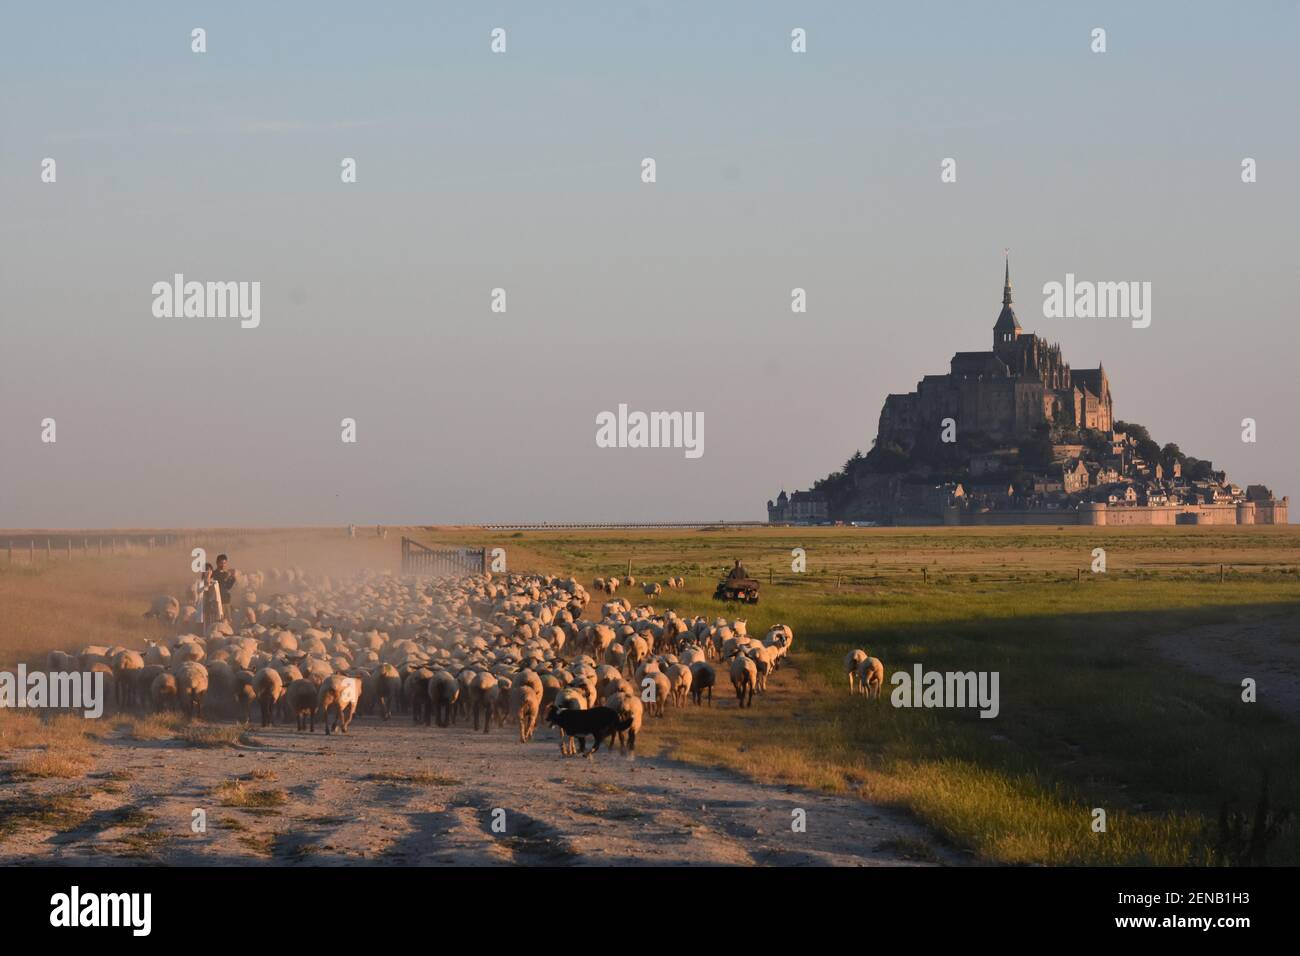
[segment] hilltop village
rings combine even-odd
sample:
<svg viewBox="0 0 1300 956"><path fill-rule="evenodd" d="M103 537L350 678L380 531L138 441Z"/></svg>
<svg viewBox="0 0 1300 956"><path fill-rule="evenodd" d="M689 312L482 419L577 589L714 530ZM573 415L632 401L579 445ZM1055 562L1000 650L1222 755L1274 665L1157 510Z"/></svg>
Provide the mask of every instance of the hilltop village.
<svg viewBox="0 0 1300 956"><path fill-rule="evenodd" d="M1288 498L1277 499L1264 485L1239 486L1208 461L1186 456L1176 444L1157 445L1143 426L1114 419L1110 384L1104 368L1071 369L1058 346L1022 329L1013 309L1009 262L1005 274L1002 308L994 325L992 350L955 353L948 374L926 375L912 393L888 395L881 411L877 435L869 454L856 453L841 470L815 483L812 489L781 494L766 503L769 523L956 524L1055 524L1160 525L1185 524L1287 524Z"/></svg>

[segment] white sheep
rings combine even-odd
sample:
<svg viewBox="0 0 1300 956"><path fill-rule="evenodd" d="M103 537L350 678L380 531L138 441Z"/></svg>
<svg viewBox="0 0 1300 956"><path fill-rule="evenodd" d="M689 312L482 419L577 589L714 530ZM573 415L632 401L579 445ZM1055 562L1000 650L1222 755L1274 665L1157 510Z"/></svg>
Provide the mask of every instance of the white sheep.
<svg viewBox="0 0 1300 956"><path fill-rule="evenodd" d="M698 662L707 660L706 650L698 645L690 645L682 650L680 657L681 663L686 665L691 666Z"/></svg>
<svg viewBox="0 0 1300 956"><path fill-rule="evenodd" d="M732 661L730 668L730 675L740 708L751 707L755 688L757 681L757 669L753 660L742 654L736 656Z"/></svg>
<svg viewBox="0 0 1300 956"><path fill-rule="evenodd" d="M193 636L188 636L189 640L183 639L177 642L172 651L172 661L174 665L187 662L199 663L203 661L206 655L206 651L201 643L201 639Z"/></svg>
<svg viewBox="0 0 1300 956"><path fill-rule="evenodd" d="M357 678L340 675L332 675L320 685L317 704L324 722L326 736L331 733L330 717L334 716L334 728L346 734L359 700L360 690L360 682Z"/></svg>
<svg viewBox="0 0 1300 956"><path fill-rule="evenodd" d="M418 723L422 718L427 726L431 717L432 700L430 686L435 672L418 661L407 661L402 665L409 669L403 681L402 698L409 704L413 723ZM461 700L464 696L464 691L456 697Z"/></svg>
<svg viewBox="0 0 1300 956"><path fill-rule="evenodd" d="M657 670L646 673L638 683L638 687L642 688L642 700L649 696L648 702L651 716L662 718L665 714L665 706L672 693L672 683L666 675Z"/></svg>
<svg viewBox="0 0 1300 956"><path fill-rule="evenodd" d="M457 701L460 695L461 686L454 675L444 670L437 670L428 681L428 693L430 704L426 712L426 724L435 719L440 727L445 727L454 722Z"/></svg>
<svg viewBox="0 0 1300 956"><path fill-rule="evenodd" d="M634 752L636 739L641 730L643 719L643 704L636 694L625 691L618 691L605 698L605 705L619 714L620 719L630 718L632 722L627 730L618 732L620 751L624 753Z"/></svg>
<svg viewBox="0 0 1300 956"><path fill-rule="evenodd" d="M869 698L879 698L884 679L884 665L880 659L873 657L868 657L861 663L857 676L858 692L863 694Z"/></svg>
<svg viewBox="0 0 1300 956"><path fill-rule="evenodd" d="M671 692L674 704L679 707L683 706L691 689L693 676L690 666L682 661L670 665L665 673L671 683Z"/></svg>
<svg viewBox="0 0 1300 956"><path fill-rule="evenodd" d="M847 653L844 659L844 667L847 672L849 688L851 694L855 693L859 668L868 657L867 653L859 648Z"/></svg>
<svg viewBox="0 0 1300 956"><path fill-rule="evenodd" d="M520 742L525 743L531 740L537 724L541 699L540 682L537 686L520 681L513 686L510 691L511 709L515 714L519 724Z"/></svg>
<svg viewBox="0 0 1300 956"><path fill-rule="evenodd" d="M123 650L113 656L113 663L114 685L118 707L124 707L135 702L135 694L136 688L132 671L143 670L144 662L142 655L137 652L129 650Z"/></svg>
<svg viewBox="0 0 1300 956"><path fill-rule="evenodd" d="M86 645L77 656L79 671L89 671L94 664L106 664L109 651L108 646L98 645Z"/></svg>
<svg viewBox="0 0 1300 956"><path fill-rule="evenodd" d="M372 675L375 700L375 704L379 707L381 718L386 721L390 719L392 711L395 705L400 707L400 701L402 685L401 677L397 669L389 663L383 663Z"/></svg>
<svg viewBox="0 0 1300 956"><path fill-rule="evenodd" d="M477 674L470 682L470 708L473 714L474 730L479 730L479 717L482 712L484 724L483 729L484 734L489 731L494 709L500 692L497 679L492 673L484 671Z"/></svg>
<svg viewBox="0 0 1300 956"><path fill-rule="evenodd" d="M261 726L265 727L273 724L274 707L283 695L285 683L279 671L269 667L264 667L254 675L253 686L259 704L261 715Z"/></svg>
<svg viewBox="0 0 1300 956"><path fill-rule="evenodd" d="M592 655L600 659L614 641L615 635L613 628L603 624L597 624L588 630L588 647Z"/></svg>
<svg viewBox="0 0 1300 956"><path fill-rule="evenodd" d="M181 609L180 603L176 598L169 595L160 595L154 599L149 610L142 615L146 618L152 618L165 623L173 625L178 621Z"/></svg>
<svg viewBox="0 0 1300 956"><path fill-rule="evenodd" d="M202 704L208 688L208 673L203 665L194 661L185 661L175 666L173 670L176 679L177 699L182 709L190 719L202 717Z"/></svg>
<svg viewBox="0 0 1300 956"><path fill-rule="evenodd" d="M160 712L169 708L177 707L178 694L177 683L175 675L169 672L161 672L156 674L150 689L150 695L155 709Z"/></svg>
<svg viewBox="0 0 1300 956"><path fill-rule="evenodd" d="M235 683L233 694L236 706L243 716L243 722L246 724L250 722L252 705L257 699L257 692L254 683L254 674L246 669L235 670Z"/></svg>
<svg viewBox="0 0 1300 956"><path fill-rule="evenodd" d="M758 673L756 688L759 692L766 692L768 679L770 675L776 668L779 652L777 648L772 646L751 645L748 653L755 662Z"/></svg>

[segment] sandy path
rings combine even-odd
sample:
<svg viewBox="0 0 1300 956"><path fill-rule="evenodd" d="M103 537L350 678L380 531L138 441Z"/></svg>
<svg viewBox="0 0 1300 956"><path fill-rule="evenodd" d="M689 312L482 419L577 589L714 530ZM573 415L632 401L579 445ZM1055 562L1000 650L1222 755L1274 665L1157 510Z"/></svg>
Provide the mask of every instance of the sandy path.
<svg viewBox="0 0 1300 956"><path fill-rule="evenodd" d="M1153 638L1153 646L1165 657L1189 669L1240 689L1242 678L1255 678L1259 703L1295 721L1300 723L1300 624L1293 620L1272 619L1220 625L1209 625Z"/></svg>
<svg viewBox="0 0 1300 956"><path fill-rule="evenodd" d="M90 816L63 833L33 823L0 835L0 863L124 863L133 859L171 864L523 864L908 865L962 862L907 816L856 799L755 783L729 772L644 756L632 759L602 751L593 759L561 757L551 730L540 728L533 742L522 746L507 728L479 735L466 728L426 728L397 717L386 727L374 718L358 718L347 737L301 734L279 728L252 731L251 746L200 748L173 741L141 742L111 736L97 748L91 777L81 781L43 780L4 784L5 798L30 802L45 794L75 791L77 807ZM214 788L255 770L261 777L244 783L246 789L283 792L284 805L264 809L227 807ZM206 810L207 832L191 832L192 810ZM791 832L792 810L806 810L807 832ZM505 833L492 832L493 809L505 809ZM421 775L424 780L384 780L384 775Z"/></svg>

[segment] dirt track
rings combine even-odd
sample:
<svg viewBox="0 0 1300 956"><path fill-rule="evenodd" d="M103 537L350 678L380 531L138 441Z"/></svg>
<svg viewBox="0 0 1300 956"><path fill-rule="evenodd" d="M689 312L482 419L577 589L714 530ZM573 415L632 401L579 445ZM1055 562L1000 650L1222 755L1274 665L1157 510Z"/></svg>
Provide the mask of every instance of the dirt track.
<svg viewBox="0 0 1300 956"><path fill-rule="evenodd" d="M1153 639L1154 646L1165 657L1189 669L1240 689L1242 678L1255 678L1258 703L1300 723L1300 637L1292 622L1266 619L1232 624L1208 625Z"/></svg>
<svg viewBox="0 0 1300 956"><path fill-rule="evenodd" d="M99 745L90 778L81 782L43 780L4 787L8 799L27 799L71 788L89 792L77 804L90 815L62 833L33 826L0 837L0 864L159 862L169 864L521 864L906 865L959 862L921 827L901 815L854 799L753 783L728 772L642 756L632 759L603 750L593 758L562 758L552 731L541 728L531 744L521 746L508 727L483 736L463 726L446 730L412 726L406 717L381 727L375 718L362 718L347 737L300 734L281 728L251 731L250 746L203 748L172 741L142 742L112 736ZM260 809L223 806L219 786L256 770L262 778L244 781L246 790L280 791L284 804ZM197 807L207 812L207 833L191 833L192 813ZM806 810L807 832L791 832L792 809ZM505 833L492 832L493 809L505 809ZM413 780L384 779L385 775L416 776Z"/></svg>

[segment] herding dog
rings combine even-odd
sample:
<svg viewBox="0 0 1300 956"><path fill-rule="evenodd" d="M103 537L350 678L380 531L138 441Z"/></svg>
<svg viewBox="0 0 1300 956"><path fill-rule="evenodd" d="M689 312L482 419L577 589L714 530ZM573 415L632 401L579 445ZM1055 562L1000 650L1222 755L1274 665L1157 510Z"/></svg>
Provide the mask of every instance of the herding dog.
<svg viewBox="0 0 1300 956"><path fill-rule="evenodd" d="M633 722L633 717L621 718L618 712L608 707L600 706L585 710L573 708L558 709L552 704L545 714L548 725L561 729L561 753L566 753L567 737L577 741L578 749L586 755L585 738L588 734L594 737L593 753L598 750L603 739L609 738L611 748L615 734L630 728Z"/></svg>

